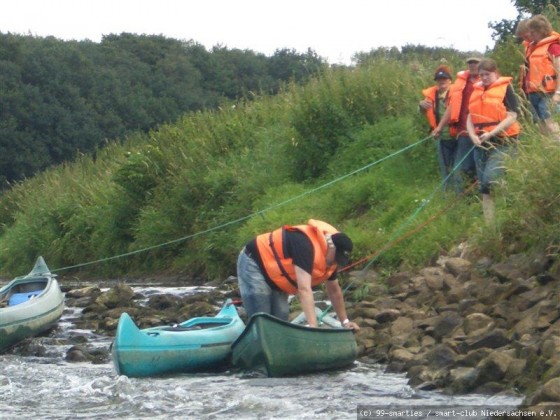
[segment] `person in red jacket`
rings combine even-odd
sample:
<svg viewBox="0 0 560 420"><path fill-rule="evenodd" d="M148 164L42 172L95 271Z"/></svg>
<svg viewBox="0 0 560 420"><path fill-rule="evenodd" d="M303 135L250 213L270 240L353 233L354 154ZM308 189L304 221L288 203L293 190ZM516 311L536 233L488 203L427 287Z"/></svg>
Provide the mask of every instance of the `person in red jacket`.
<svg viewBox="0 0 560 420"><path fill-rule="evenodd" d="M335 311L343 327L358 330L359 326L348 319L343 294L337 279L337 269L348 264L349 260L348 254L352 251L353 243L347 235L325 222L311 219L307 224L293 226L285 225L273 231L259 235L245 245L238 257L237 269L239 288L244 307L249 317L258 312L265 312L284 320L288 320L289 311L288 298L290 294L297 295L309 326L314 327L318 326L312 287L325 283L328 296Z"/></svg>
<svg viewBox="0 0 560 420"><path fill-rule="evenodd" d="M455 81L450 88L449 99L449 104L443 118L444 122L449 124L450 130L450 134L457 140L456 152L454 160L459 167L456 170L456 184L458 188L458 192L462 192L466 183L476 180L476 168L474 158L474 146L466 128L469 101L475 84L479 81L478 66L481 59L476 57L470 57L466 60L468 69L457 73Z"/></svg>
<svg viewBox="0 0 560 420"><path fill-rule="evenodd" d="M551 135L556 139L560 139L560 126L552 119L552 114L560 102L560 86L557 81L560 74L560 34L553 31L550 23L544 15L535 15L527 22L528 34L526 38L531 42L524 42L525 48L525 63L522 67L521 82L522 89L526 94L531 104L534 118L539 124L542 132Z"/></svg>

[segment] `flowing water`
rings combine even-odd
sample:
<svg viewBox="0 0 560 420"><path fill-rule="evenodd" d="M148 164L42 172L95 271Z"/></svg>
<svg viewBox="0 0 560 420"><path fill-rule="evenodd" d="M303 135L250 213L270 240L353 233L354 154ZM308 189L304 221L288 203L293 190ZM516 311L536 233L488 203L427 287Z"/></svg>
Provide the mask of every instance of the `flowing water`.
<svg viewBox="0 0 560 420"><path fill-rule="evenodd" d="M44 341L47 352L43 357L28 357L12 354L0 355L0 419L220 419L225 418L248 419L357 419L357 408L395 410L389 413L378 411L380 418L427 418L404 412L403 410L426 406L452 409L457 407L470 408L485 406L514 406L522 400L514 396L491 397L482 395L448 396L437 392L417 391L407 386L405 375L384 373L382 366L358 362L348 370L289 378L267 378L235 372L215 374L185 374L161 378L130 378L116 375L111 363L99 364L66 362L64 356L70 347L51 337L34 339ZM80 309L68 308L55 334L60 337L85 336L89 346L109 348L111 338L96 335L91 331L74 329L72 320L79 315ZM150 289L149 293L168 292L172 289L162 288L157 290ZM189 293L188 289L173 289L174 293ZM446 418L462 418L453 414ZM485 418L470 415L464 418Z"/></svg>

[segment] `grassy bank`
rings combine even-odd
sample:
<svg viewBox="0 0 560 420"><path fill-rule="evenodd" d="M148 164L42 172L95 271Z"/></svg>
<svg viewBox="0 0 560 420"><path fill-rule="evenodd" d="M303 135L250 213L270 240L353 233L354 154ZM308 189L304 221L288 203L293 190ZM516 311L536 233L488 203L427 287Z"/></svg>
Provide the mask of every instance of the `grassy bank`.
<svg viewBox="0 0 560 420"><path fill-rule="evenodd" d="M146 135L132 136L98 151L95 157L85 156L14 186L0 198L0 270L4 276L26 273L37 255L43 255L53 270L102 259L112 259L80 268L83 272L106 275L176 271L212 278L233 274L238 249L255 234L286 224L302 223L311 218L323 219L349 232L356 245L355 258L367 257L383 248L375 263L387 269L424 263L457 242L476 237L486 249L505 253L506 243L515 242L516 250L526 247L547 247L554 253L560 236L558 225L558 149L529 129L524 137L519 159L511 164L506 184L499 190L499 229L489 233L481 220L480 205L476 197L457 199L441 193L433 139L427 140L426 123L416 110L421 88L432 84L433 70L441 58L455 65L465 58L453 54L425 63L417 60L375 58L355 69L336 69L302 87L291 86L279 95L229 106L218 111L187 114L177 124L164 126ZM427 226L388 249L383 249L388 243L423 223ZM131 254L121 258L110 258L127 253Z"/></svg>

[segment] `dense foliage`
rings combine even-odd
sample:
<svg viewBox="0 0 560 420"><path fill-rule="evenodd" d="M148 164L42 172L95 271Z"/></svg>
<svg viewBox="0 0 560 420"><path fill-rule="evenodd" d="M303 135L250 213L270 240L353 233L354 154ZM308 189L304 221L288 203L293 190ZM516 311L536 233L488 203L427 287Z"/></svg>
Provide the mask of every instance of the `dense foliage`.
<svg viewBox="0 0 560 420"><path fill-rule="evenodd" d="M497 225L490 230L484 223L479 199L474 192L462 198L442 193L436 162L435 147L417 107L421 89L433 83L433 70L444 61L456 71L463 69L466 52L409 45L402 49L380 49L358 54L356 68L330 68L302 85L288 84L274 96L257 94L216 109L186 113L176 121L145 132L137 131L97 151L96 155L80 155L75 162L59 165L21 183L17 183L0 197L0 266L3 275L24 273L39 254L58 272L77 265L90 274L116 276L123 273L142 273L172 270L210 278L234 274L236 257L243 244L256 234L285 224L305 222L309 218L323 219L347 231L355 243L354 257L384 270L424 264L463 240L477 241L477 245L498 258L506 253L539 250L558 257L560 232L559 218L560 147L538 133L528 115L522 115L523 136L518 159L509 161L507 176L495 192L498 208ZM502 74L516 76L523 58L519 47L510 32L490 55L497 60ZM149 60L148 51L136 51Z"/></svg>
<svg viewBox="0 0 560 420"><path fill-rule="evenodd" d="M110 140L123 137L137 130L146 131L163 123L174 121L187 111L214 109L226 100L233 100L261 93L276 93L282 84L292 81L304 82L325 68L326 63L312 51L303 54L287 49L278 50L270 57L247 50L229 49L218 46L209 51L193 41L185 42L160 36L124 34L105 36L100 43L85 41L62 41L52 37L44 38L0 33L0 190L9 182L29 177L51 165L71 160L79 153L93 152Z"/></svg>
<svg viewBox="0 0 560 420"><path fill-rule="evenodd" d="M293 85L274 97L264 96L213 111L189 113L176 122L144 134L138 133L99 151L95 158L84 155L75 162L59 166L14 187L0 199L0 265L4 273L22 273L39 253L56 269L106 258L110 260L83 267L90 272L110 274L178 270L205 277L233 275L238 249L255 234L288 223L300 223L309 218L322 218L348 231L356 243L355 258L376 255L376 265L387 268L424 263L443 250L481 231L480 204L475 197L457 200L441 193L433 141L427 138L426 124L417 110L420 89L432 83L433 69L443 58L449 63L464 63L464 55L443 50L439 58L434 50L433 61L421 60L415 47L388 59L375 52L356 69L334 69L300 87ZM532 208L525 200L511 201L524 186L519 183L515 194L505 191L504 231L499 235L512 235L513 220L507 219L517 205ZM553 194L541 190L534 210L557 212ZM541 175L559 179L555 165L541 165ZM513 238L529 247L539 245L529 234ZM548 245L553 244L559 228L547 224ZM422 225L426 226L402 242L393 241ZM543 219L523 219L542 230ZM527 146L526 153L539 157L540 150ZM522 165L532 160L524 159L517 171L533 170ZM521 196L530 202L536 193ZM551 158L557 149L546 152Z"/></svg>

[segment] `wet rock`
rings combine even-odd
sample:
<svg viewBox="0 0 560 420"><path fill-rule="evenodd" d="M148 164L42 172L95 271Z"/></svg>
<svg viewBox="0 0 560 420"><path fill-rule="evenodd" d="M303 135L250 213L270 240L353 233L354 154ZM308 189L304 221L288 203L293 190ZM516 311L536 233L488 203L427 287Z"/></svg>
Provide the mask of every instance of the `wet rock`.
<svg viewBox="0 0 560 420"><path fill-rule="evenodd" d="M184 306L180 308L177 315L180 320L179 322L195 317L204 316L214 316L216 312L215 306L207 302L201 301L195 302Z"/></svg>
<svg viewBox="0 0 560 420"><path fill-rule="evenodd" d="M148 301L147 306L155 310L165 310L170 308L177 307L181 301L179 297L171 295L156 295L151 297L150 297Z"/></svg>
<svg viewBox="0 0 560 420"><path fill-rule="evenodd" d="M42 341L34 338L28 338L19 343L11 349L11 352L22 356L39 357L47 357L47 350Z"/></svg>
<svg viewBox="0 0 560 420"><path fill-rule="evenodd" d="M97 286L88 286L83 288L75 289L70 290L65 293L65 297L68 298L80 299L83 298L94 298L98 297L101 293L101 289Z"/></svg>
<svg viewBox="0 0 560 420"><path fill-rule="evenodd" d="M131 287L127 285L122 284L114 287L110 289L106 292L101 294L94 302L107 308L112 309L117 307L121 307L130 306L131 301L134 295L134 291Z"/></svg>
<svg viewBox="0 0 560 420"><path fill-rule="evenodd" d="M478 375L478 370L472 367L460 367L462 368L451 369L450 371L449 380L450 384L448 387L456 394L465 394L470 392L474 390L476 382Z"/></svg>
<svg viewBox="0 0 560 420"><path fill-rule="evenodd" d="M65 360L72 363L87 362L91 362L97 364L106 363L110 361L109 353L107 349L88 348L84 346L73 346L66 352Z"/></svg>
<svg viewBox="0 0 560 420"><path fill-rule="evenodd" d="M82 347L74 346L67 351L66 355L65 360L69 362L85 362L89 361L88 356L87 358L86 353Z"/></svg>

